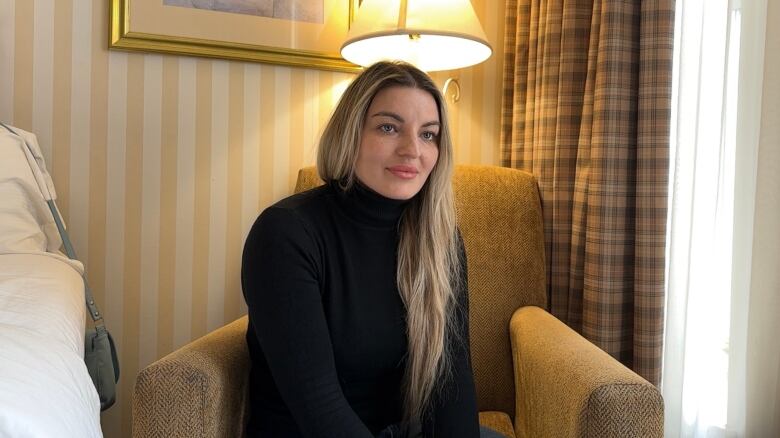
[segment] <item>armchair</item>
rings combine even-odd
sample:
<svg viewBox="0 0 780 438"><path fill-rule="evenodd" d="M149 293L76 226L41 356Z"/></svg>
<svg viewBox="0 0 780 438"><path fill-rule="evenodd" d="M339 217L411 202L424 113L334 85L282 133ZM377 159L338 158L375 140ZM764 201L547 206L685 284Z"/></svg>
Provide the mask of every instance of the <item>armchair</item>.
<svg viewBox="0 0 780 438"><path fill-rule="evenodd" d="M663 437L663 399L656 388L546 312L547 301L541 209L535 179L529 174L517 170L488 166L457 166L453 180L459 223L468 259L471 351L481 424L488 426L510 437ZM244 317L187 345L150 365L138 374L132 404L134 437L234 437L242 435L247 405L246 386L249 362L244 337L248 321ZM321 184L313 167L299 171L296 192Z"/></svg>

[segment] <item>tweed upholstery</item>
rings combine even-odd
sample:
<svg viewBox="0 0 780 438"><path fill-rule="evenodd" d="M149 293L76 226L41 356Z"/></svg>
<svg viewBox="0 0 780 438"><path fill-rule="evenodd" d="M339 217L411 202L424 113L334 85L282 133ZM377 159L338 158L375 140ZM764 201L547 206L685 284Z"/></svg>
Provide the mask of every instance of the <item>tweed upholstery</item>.
<svg viewBox="0 0 780 438"><path fill-rule="evenodd" d="M516 434L518 438L545 437L597 437L601 438L646 437L663 437L663 401L657 388L624 366L548 313L537 307L525 307L515 311L510 326L517 393Z"/></svg>
<svg viewBox="0 0 780 438"><path fill-rule="evenodd" d="M324 183L318 176L317 171L315 167L307 167L299 170L296 183L295 189L295 193L297 193L320 186Z"/></svg>
<svg viewBox="0 0 780 438"><path fill-rule="evenodd" d="M546 307L543 232L539 201L534 180L529 173L505 168L477 166L457 166L453 179L459 228L462 234L467 254L469 283L471 353L480 410L513 413L515 398L508 327L513 311L519 307L531 305Z"/></svg>
<svg viewBox="0 0 780 438"><path fill-rule="evenodd" d="M243 317L181 348L151 364L141 371L137 377L132 402L132 436L137 437L196 438L234 438L242 435L246 418L249 357L245 339L248 322L247 317Z"/></svg>
<svg viewBox="0 0 780 438"><path fill-rule="evenodd" d="M515 435L511 419L506 413L494 411L479 412L479 424L485 426L495 431L500 433L509 438L515 438Z"/></svg>
<svg viewBox="0 0 780 438"><path fill-rule="evenodd" d="M546 307L543 236L539 200L534 179L523 171L489 166L456 166L453 182L459 226L464 240L468 260L469 282L471 349L481 423L510 437L573 437L662 436L662 403L657 390L541 309ZM141 372L137 380L133 402L133 436L138 437L217 437L240 436L246 416L246 382L249 364L244 337L247 321L244 317L155 362ZM322 184L313 167L299 171L296 192Z"/></svg>

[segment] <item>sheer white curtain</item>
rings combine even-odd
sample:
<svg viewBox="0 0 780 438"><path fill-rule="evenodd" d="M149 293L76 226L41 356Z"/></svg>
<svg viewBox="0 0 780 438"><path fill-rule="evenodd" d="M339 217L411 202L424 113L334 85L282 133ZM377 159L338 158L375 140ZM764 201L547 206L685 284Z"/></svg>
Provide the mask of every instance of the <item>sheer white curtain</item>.
<svg viewBox="0 0 780 438"><path fill-rule="evenodd" d="M760 183L775 183L771 154L777 147L770 132L780 123L770 101L762 102L762 95L767 95L764 85L776 87L778 72L764 71L765 45L769 70L778 56L771 39L776 33L765 13L776 14L777 3L764 0L677 0L675 55L671 140L667 275L667 316L662 389L666 405L665 430L667 437L713 437L778 436L778 373L780 369L780 331L772 312L780 311L777 251L765 245L766 239L778 241L776 230L764 223L777 217L779 184L768 193L766 187L755 183L760 145L765 145L760 159L768 158ZM775 256L775 269L765 266Z"/></svg>

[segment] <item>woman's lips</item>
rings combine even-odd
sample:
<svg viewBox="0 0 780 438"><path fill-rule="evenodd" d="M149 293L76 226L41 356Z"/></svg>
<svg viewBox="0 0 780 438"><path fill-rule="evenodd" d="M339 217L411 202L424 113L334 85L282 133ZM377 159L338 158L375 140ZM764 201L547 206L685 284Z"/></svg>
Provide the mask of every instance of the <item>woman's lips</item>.
<svg viewBox="0 0 780 438"><path fill-rule="evenodd" d="M409 166L394 166L387 169L396 176L403 179L411 179L416 177L418 173L417 169L413 167Z"/></svg>

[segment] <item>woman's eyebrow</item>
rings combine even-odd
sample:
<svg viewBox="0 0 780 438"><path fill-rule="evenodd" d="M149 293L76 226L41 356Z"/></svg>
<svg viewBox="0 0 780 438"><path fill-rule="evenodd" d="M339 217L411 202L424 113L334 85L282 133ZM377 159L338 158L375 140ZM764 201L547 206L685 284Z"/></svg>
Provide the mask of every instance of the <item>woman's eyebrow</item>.
<svg viewBox="0 0 780 438"><path fill-rule="evenodd" d="M392 118L396 120L400 123L405 123L405 120L399 115L395 113L387 111L381 111L372 115L372 117L388 117ZM435 126L439 126L441 125L439 121L430 121L422 125L422 127Z"/></svg>
<svg viewBox="0 0 780 438"><path fill-rule="evenodd" d="M394 119L401 123L404 123L405 121L401 116L395 113L386 111L381 111L376 113L371 117L381 117L381 116L393 118Z"/></svg>

